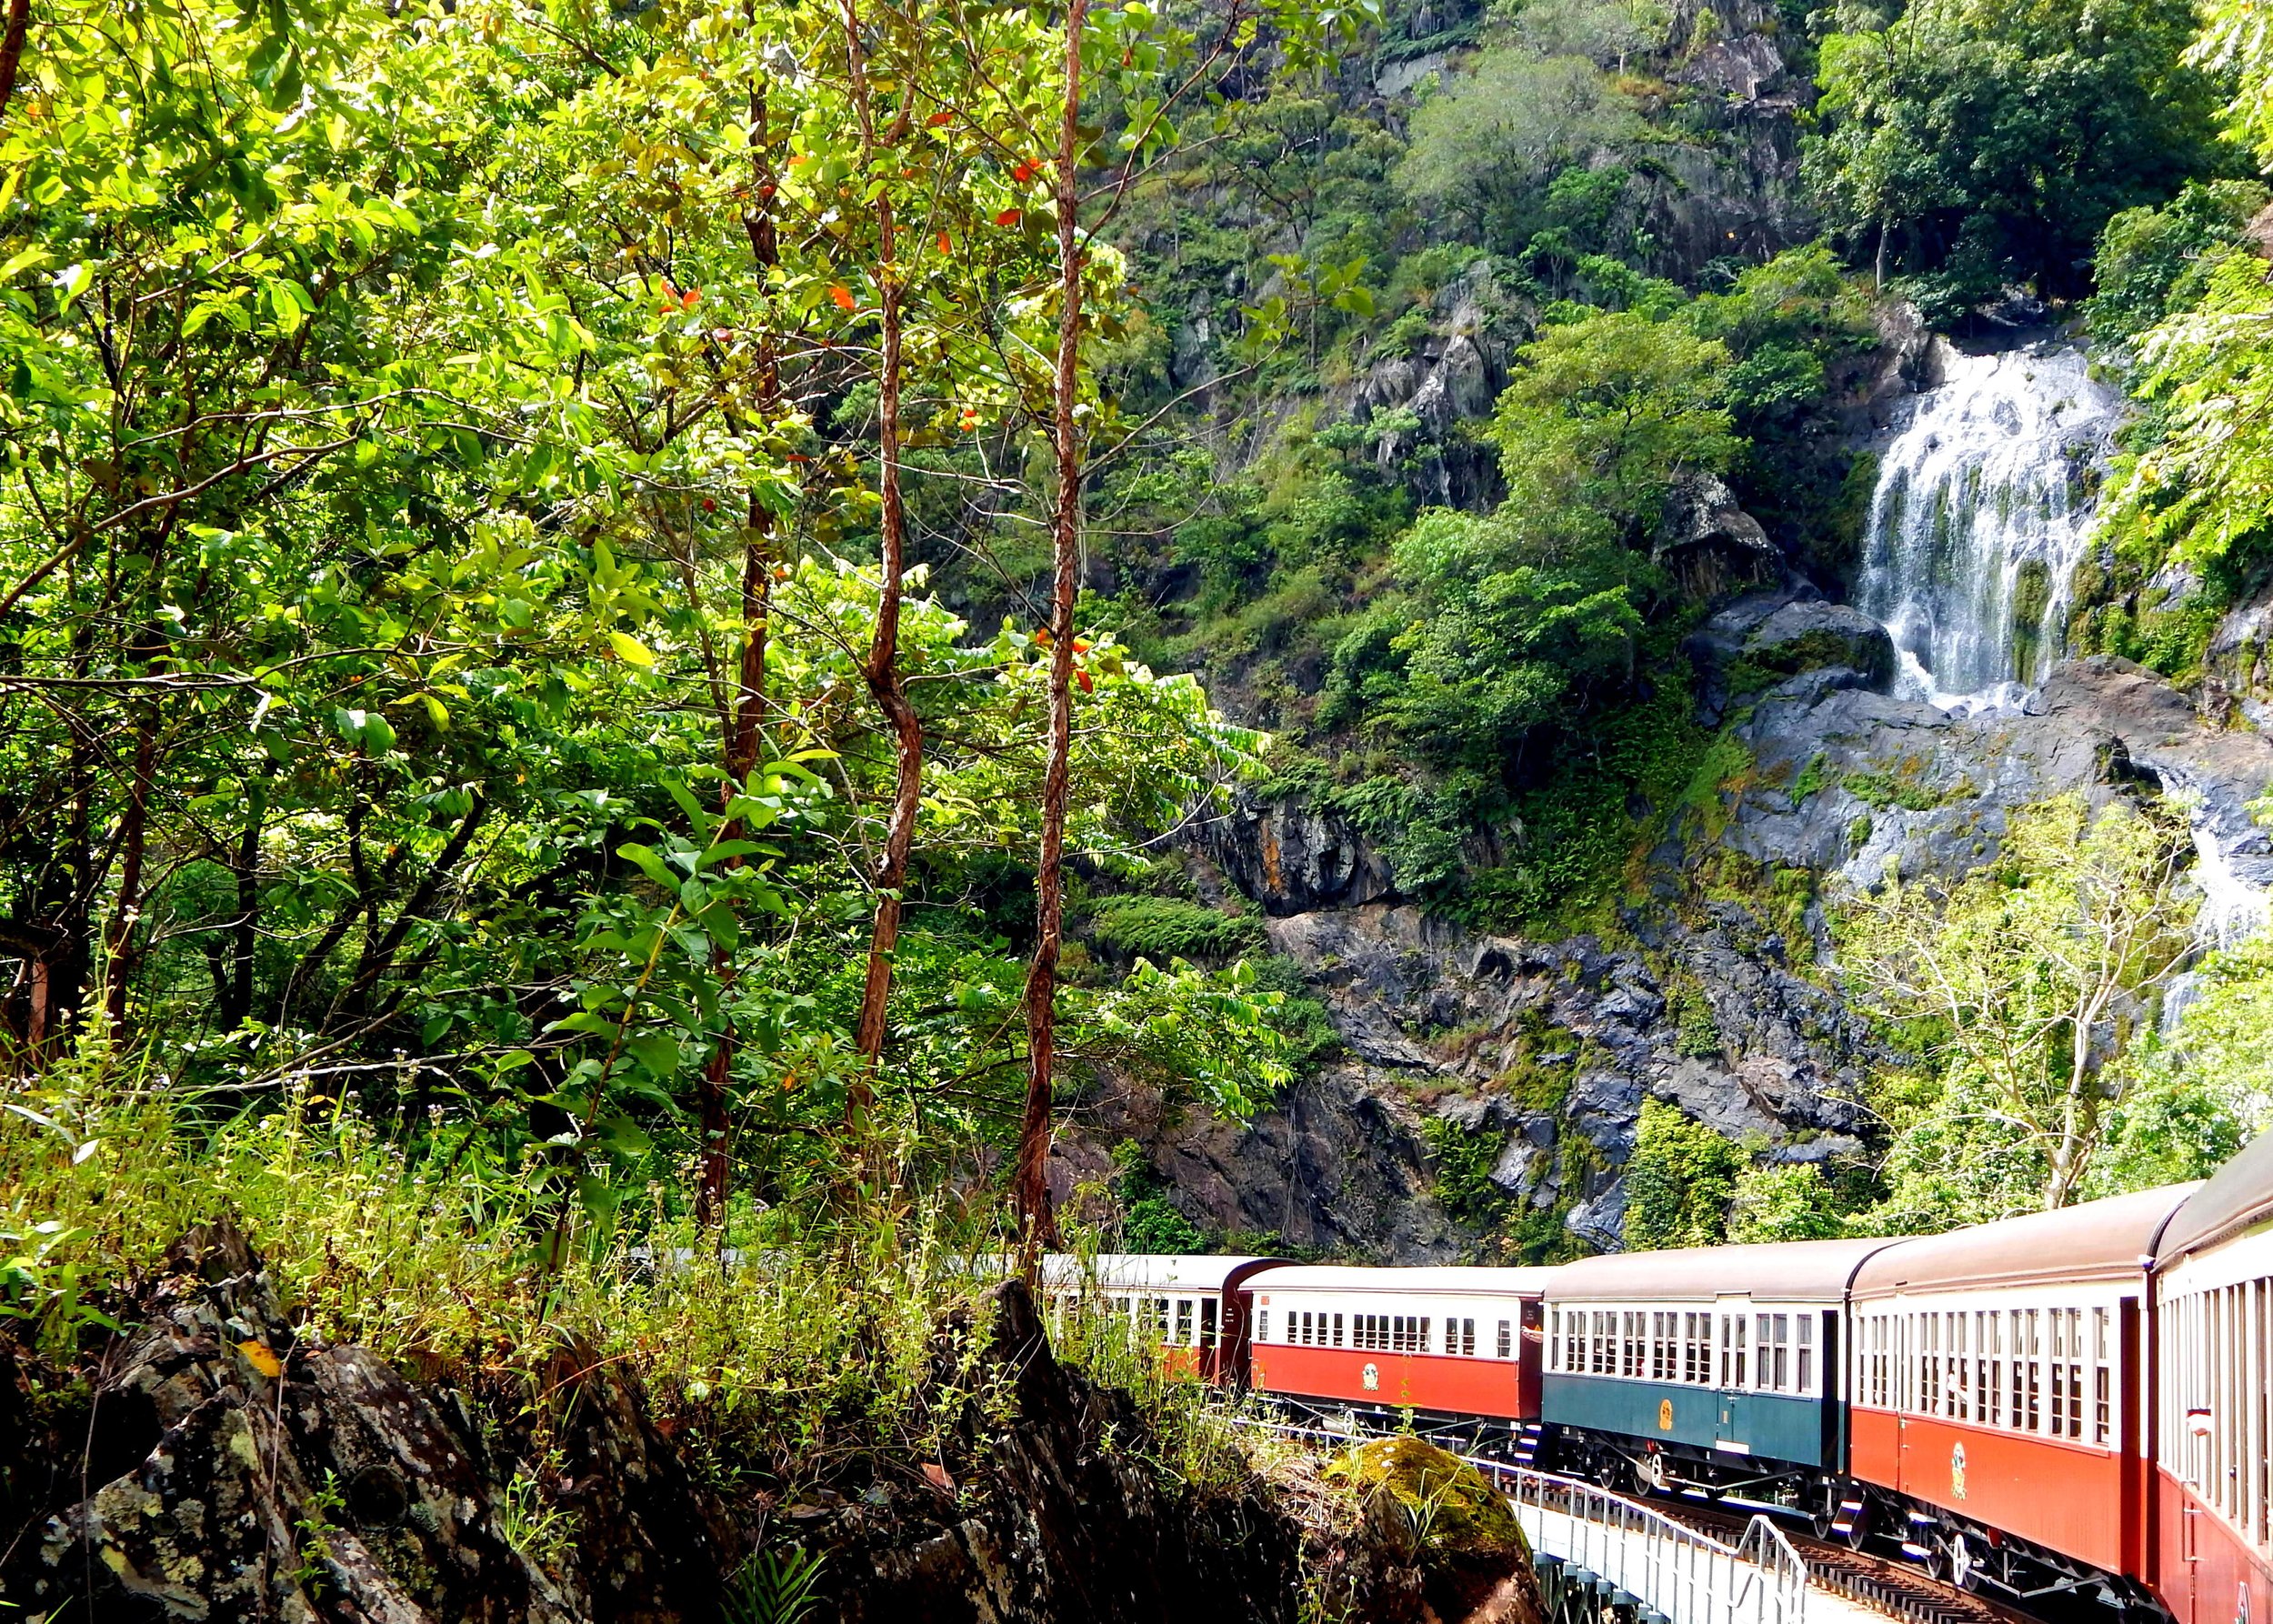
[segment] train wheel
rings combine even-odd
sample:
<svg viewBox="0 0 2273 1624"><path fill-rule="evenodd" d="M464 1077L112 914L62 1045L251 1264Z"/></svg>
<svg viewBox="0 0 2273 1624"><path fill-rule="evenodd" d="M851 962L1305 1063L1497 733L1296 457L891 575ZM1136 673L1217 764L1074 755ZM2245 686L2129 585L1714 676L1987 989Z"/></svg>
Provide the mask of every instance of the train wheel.
<svg viewBox="0 0 2273 1624"><path fill-rule="evenodd" d="M1978 1589L1976 1580L1979 1565L1969 1542L1963 1534L1951 1537L1948 1547L1949 1579L1958 1589L1970 1590Z"/></svg>

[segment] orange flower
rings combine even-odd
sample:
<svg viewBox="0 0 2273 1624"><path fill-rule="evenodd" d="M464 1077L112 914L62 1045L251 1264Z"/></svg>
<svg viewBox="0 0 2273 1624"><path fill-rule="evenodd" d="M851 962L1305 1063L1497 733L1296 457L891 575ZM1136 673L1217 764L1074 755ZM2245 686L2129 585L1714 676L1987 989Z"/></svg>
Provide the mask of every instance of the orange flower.
<svg viewBox="0 0 2273 1624"><path fill-rule="evenodd" d="M854 296L846 287L841 285L835 285L830 287L829 292L831 297L840 309L849 312L855 309L856 304Z"/></svg>

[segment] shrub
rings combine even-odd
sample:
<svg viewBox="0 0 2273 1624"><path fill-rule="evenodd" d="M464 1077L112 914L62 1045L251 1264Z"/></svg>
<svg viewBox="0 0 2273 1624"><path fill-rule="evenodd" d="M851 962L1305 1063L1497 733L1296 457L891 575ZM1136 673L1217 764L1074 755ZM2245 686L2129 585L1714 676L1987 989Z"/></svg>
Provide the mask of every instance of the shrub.
<svg viewBox="0 0 2273 1624"><path fill-rule="evenodd" d="M1231 914L1196 903L1148 896L1116 896L1098 902L1092 915L1091 930L1099 942L1119 951L1164 962L1172 958L1226 957L1262 948L1264 937L1260 920L1247 914Z"/></svg>

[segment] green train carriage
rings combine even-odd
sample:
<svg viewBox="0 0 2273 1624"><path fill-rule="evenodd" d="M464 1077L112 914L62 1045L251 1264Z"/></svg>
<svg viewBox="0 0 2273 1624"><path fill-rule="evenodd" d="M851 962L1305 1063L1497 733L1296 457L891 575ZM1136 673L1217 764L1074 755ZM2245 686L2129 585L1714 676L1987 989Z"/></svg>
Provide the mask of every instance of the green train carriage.
<svg viewBox="0 0 2273 1624"><path fill-rule="evenodd" d="M1557 1464L1612 1486L1694 1493L1803 1509L1828 1527L1838 1512L1827 1486L1843 1470L1847 1449L1843 1329L1847 1292L1858 1267L1889 1242L1870 1239L1798 1242L1612 1255L1581 1260L1557 1270L1547 1289L1541 1416Z"/></svg>

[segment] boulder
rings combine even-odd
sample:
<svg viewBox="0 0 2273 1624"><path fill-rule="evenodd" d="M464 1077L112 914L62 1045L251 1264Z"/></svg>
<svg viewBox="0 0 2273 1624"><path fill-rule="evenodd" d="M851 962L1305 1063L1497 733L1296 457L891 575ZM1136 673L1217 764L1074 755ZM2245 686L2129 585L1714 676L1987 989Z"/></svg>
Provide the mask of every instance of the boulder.
<svg viewBox="0 0 2273 1624"><path fill-rule="evenodd" d="M1668 498L1653 555L1694 596L1714 598L1739 586L1769 585L1780 581L1787 572L1785 556L1756 518L1743 509L1724 482L1709 473L1695 473L1677 483Z"/></svg>
<svg viewBox="0 0 2273 1624"><path fill-rule="evenodd" d="M1717 726L1736 705L1795 676L1827 671L1840 673L1827 686L1887 693L1893 687L1897 661L1891 640L1883 625L1859 610L1823 600L1812 587L1799 586L1750 593L1725 606L1683 643L1695 670L1698 722L1705 727Z"/></svg>
<svg viewBox="0 0 2273 1624"><path fill-rule="evenodd" d="M478 1431L448 1394L421 1390L365 1350L300 1336L282 1311L265 1272L235 1229L223 1226L191 1236L175 1252L145 1305L146 1319L104 1361L88 1424L89 1459L121 1465L15 1546L0 1590L37 1614L82 1609L93 1617L187 1620L360 1619L402 1624L446 1619L473 1624L570 1624L587 1616L556 1580L503 1539ZM698 1527L671 1530L674 1539L700 1540ZM713 1606L719 1560L709 1552Z"/></svg>
<svg viewBox="0 0 2273 1624"><path fill-rule="evenodd" d="M1527 1542L1504 1496L1468 1462L1416 1437L1373 1439L1348 1451L1324 1468L1324 1479L1349 1489L1359 1509L1359 1542L1371 1548L1374 1569L1410 1572L1403 1584L1353 1587L1351 1613L1374 1624L1402 1624L1433 1618L1447 1624L1545 1624L1546 1608L1534 1573Z"/></svg>

